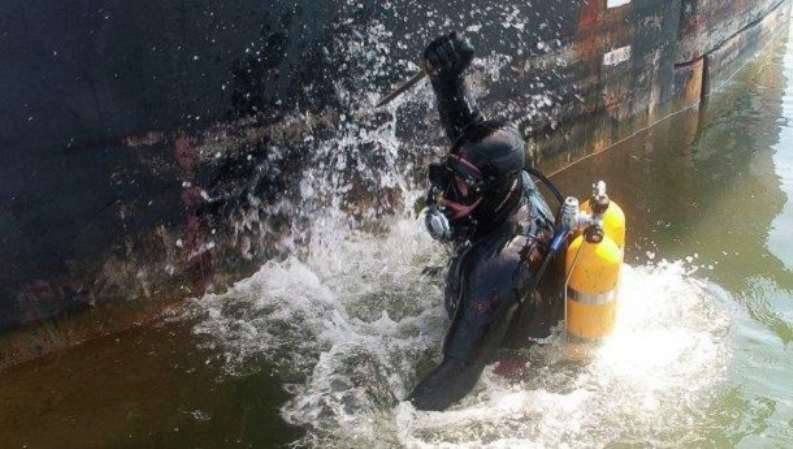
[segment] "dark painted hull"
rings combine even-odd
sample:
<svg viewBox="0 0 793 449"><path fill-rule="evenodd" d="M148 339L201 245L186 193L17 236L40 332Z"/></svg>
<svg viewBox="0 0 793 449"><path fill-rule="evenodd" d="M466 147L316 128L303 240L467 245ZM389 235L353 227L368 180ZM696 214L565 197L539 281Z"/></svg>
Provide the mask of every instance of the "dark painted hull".
<svg viewBox="0 0 793 449"><path fill-rule="evenodd" d="M473 2L371 2L301 1L161 2L78 1L31 3L15 0L0 5L0 143L3 147L0 168L0 330L107 303L175 299L220 289L253 271L263 261L299 249L312 236L304 232L334 198L342 198L340 209L354 220L375 218L403 206L399 188L380 179L390 171L408 172L408 182L421 183L423 166L443 145L426 84L382 112L370 110L375 99L414 71L418 54L433 36L452 29L466 30L482 57L471 74L486 114L515 121L530 140L530 150L547 170L558 169L589 153L600 151L670 113L695 104L788 20L789 2L777 0L635 0L609 9L613 1ZM329 191L308 195L303 178L309 170L327 163L343 179L321 185ZM401 152L396 162L380 138L354 140L364 133L385 135L392 128Z"/></svg>

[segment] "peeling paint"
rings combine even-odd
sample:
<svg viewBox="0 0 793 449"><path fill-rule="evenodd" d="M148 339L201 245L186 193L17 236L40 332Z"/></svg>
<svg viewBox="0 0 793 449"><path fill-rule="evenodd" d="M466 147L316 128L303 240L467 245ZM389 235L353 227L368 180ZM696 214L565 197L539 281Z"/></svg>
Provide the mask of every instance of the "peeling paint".
<svg viewBox="0 0 793 449"><path fill-rule="evenodd" d="M631 46L626 46L619 48L615 49L607 53L603 57L603 65L608 66L612 66L620 64L627 61L631 58Z"/></svg>
<svg viewBox="0 0 793 449"><path fill-rule="evenodd" d="M611 9L612 8L616 8L621 7L627 5L631 3L631 0L608 0L607 3L607 8Z"/></svg>
<svg viewBox="0 0 793 449"><path fill-rule="evenodd" d="M404 204L405 194L422 175L427 162L444 149L429 87L425 82L384 110L371 109L377 97L414 71L423 46L465 6L473 19L469 28L479 53L469 77L486 115L515 122L526 135L533 158L549 171L608 147L674 111L700 101L703 86L727 73L786 20L790 1L652 0L635 4L627 0L571 2L567 0L508 3L485 0L472 7L469 1L416 2L317 2L298 0L305 10L281 11L284 3L241 0L259 15L234 21L237 30L215 29L216 22L238 17L235 4L197 0L218 13L207 25L199 14L190 32L220 38L218 46L178 41L184 37L158 29L127 42L122 37L148 19L133 3L117 3L131 14L117 14L117 26L75 41L90 54L97 39L122 45L121 51L91 56L108 65L131 66L122 57L142 42L140 71L123 71L117 80L73 81L88 64L74 60L75 78L47 84L80 98L65 98L64 112L52 107L52 133L43 122L48 115L30 110L3 130L35 126L29 141L17 140L21 156L10 161L33 160L39 172L52 172L52 166L68 167L75 184L41 185L46 198L74 195L62 204L80 204L63 213L69 223L33 229L41 214L29 207L46 203L29 192L12 192L10 205L1 204L13 219L8 242L35 242L18 251L3 251L17 270L15 255L41 254L53 257L52 245L93 250L64 256L69 262L29 263L29 272L10 274L0 290L0 326L47 319L67 310L164 296L175 298L221 290L268 259L300 251L313 237L309 231L317 215L335 211L353 227L362 222L374 222ZM48 41L43 24L20 48ZM62 126L75 133L47 143ZM182 60L189 59L196 72L176 70ZM50 106L58 96L43 92L43 104ZM25 172L11 164L5 173ZM95 98L91 105L77 104L84 98ZM38 187L22 178L19 185ZM406 181L391 174L406 173Z"/></svg>

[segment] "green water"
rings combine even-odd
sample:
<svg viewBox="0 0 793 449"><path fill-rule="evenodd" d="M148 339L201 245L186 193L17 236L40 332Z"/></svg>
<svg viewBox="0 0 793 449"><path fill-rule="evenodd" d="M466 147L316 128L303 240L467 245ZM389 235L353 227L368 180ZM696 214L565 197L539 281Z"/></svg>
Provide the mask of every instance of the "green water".
<svg viewBox="0 0 793 449"><path fill-rule="evenodd" d="M197 349L188 327L182 324L168 324L141 328L92 342L6 371L0 386L0 448L247 448L276 447L299 436L299 429L287 427L278 417L278 406L286 397L277 380L263 371L239 377L225 376L220 368L222 364L211 351Z"/></svg>
<svg viewBox="0 0 793 449"><path fill-rule="evenodd" d="M698 110L685 111L610 150L580 163L553 178L569 193L584 195L593 179L606 179L613 198L625 208L629 226L627 260L635 266L682 259L695 278L711 281L730 293L726 307L732 322L728 337L731 354L725 381L715 385L702 413L678 428L667 429L654 441L639 441L614 435L606 446L614 449L656 447L723 448L793 448L793 193L793 45L779 44L747 65L732 81ZM254 357L240 374L228 375L223 350L214 348L211 337L193 335L190 322L164 322L100 340L4 371L0 385L0 448L276 448L301 437L302 431L286 424L278 412L290 396L281 386L285 380L272 375L265 362Z"/></svg>
<svg viewBox="0 0 793 449"><path fill-rule="evenodd" d="M740 448L793 448L793 265L793 44L774 48L740 71L732 81L698 110L686 111L619 147L584 162L558 175L557 180L582 194L586 192L588 179L603 177L608 183L614 199L625 205L631 243L627 258L638 264L662 257L673 260L689 258L698 269L696 276L712 280L733 295L732 360L725 389L713 406L698 438L685 447Z"/></svg>

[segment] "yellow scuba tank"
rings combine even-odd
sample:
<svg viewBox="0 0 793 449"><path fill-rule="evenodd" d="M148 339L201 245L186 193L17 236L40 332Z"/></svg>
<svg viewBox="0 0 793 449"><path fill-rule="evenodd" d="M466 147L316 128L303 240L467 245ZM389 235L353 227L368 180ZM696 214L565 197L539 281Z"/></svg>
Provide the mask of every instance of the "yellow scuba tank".
<svg viewBox="0 0 793 449"><path fill-rule="evenodd" d="M595 187L592 198L582 205L576 223L578 229L584 228L583 232L575 236L568 247L565 266L568 277L566 292L566 328L568 335L589 340L599 339L611 335L616 322L618 286L623 259L623 251L625 240L625 220L623 212L616 203L611 202L605 193L606 185L601 180ZM577 203L576 199L571 199L573 204Z"/></svg>

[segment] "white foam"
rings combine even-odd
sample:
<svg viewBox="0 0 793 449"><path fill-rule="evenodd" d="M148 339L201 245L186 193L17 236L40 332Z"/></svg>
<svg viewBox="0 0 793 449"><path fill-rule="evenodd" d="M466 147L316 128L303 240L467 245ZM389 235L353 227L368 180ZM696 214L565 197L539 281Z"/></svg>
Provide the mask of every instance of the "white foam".
<svg viewBox="0 0 793 449"><path fill-rule="evenodd" d="M727 340L729 320L719 305L725 294L713 286L688 277L682 264L661 263L655 267L625 268L620 299L621 306L616 333L581 362L559 334L530 350L528 370L523 381L509 381L487 370L474 392L451 410L443 413L416 412L409 404L399 402L415 383L415 366L421 358L436 354L446 325L438 280L421 275L424 266L440 263L445 257L423 232L420 220L395 219L387 235L371 235L355 232L335 246L325 246L303 262L294 258L265 264L258 273L222 295L209 295L194 302L193 313L201 318L194 332L212 337L222 351L231 373L244 371L262 357L277 366L285 378L296 379L288 388L294 397L281 411L287 422L308 427L305 444L317 447L549 447L589 448L605 446L615 438L646 440L683 428L700 417L709 397L723 379L729 355Z"/></svg>
<svg viewBox="0 0 793 449"><path fill-rule="evenodd" d="M447 258L442 248L431 241L410 208L419 194L405 176L404 145L396 136L395 111L406 102L432 103L426 84L386 106L392 120L373 127L371 107L383 92L372 92L370 79L362 79L360 86L336 82L337 97L347 108L332 139L311 141L310 162L299 176L297 198L287 196L273 205L256 203L237 224L239 236L258 228L256 235L272 237L266 217L284 215L290 218L290 231L278 237L287 257L264 264L257 273L222 294L207 295L191 302L186 315L198 321L193 330L219 352L232 376L260 367L264 359L279 372L293 398L281 410L283 418L308 430L302 444L309 447L508 448L597 448L615 441L653 441L692 426L721 381L727 365L729 320L719 306L723 291L692 278L682 265L662 261L651 267L625 268L620 299L621 309L616 334L582 360L573 356L560 333L539 343L525 354L529 361L523 381L506 380L488 368L473 392L451 410L443 413L418 412L402 400L416 382L416 365L437 356L447 323L442 307L441 276L421 274L426 266L442 266ZM411 61L387 61L388 47L377 45L393 37L377 23L334 45L348 52L343 64L357 65L368 76L384 76L390 63L411 69ZM366 192L395 189L402 200L385 222L372 210L359 211L363 217L351 218L349 199L355 187ZM511 62L509 55L488 55L489 70L480 69L476 80L493 81ZM533 96L527 115L533 120L559 105L548 91ZM520 29L527 19L511 9L503 11L510 28ZM244 255L255 249L257 243L240 238ZM483 95L488 83L480 81L473 89ZM429 147L420 149L428 157L441 149ZM374 231L361 231L360 223L375 224ZM351 171L361 178L354 184L347 173ZM536 79L538 89L545 89L541 79Z"/></svg>

